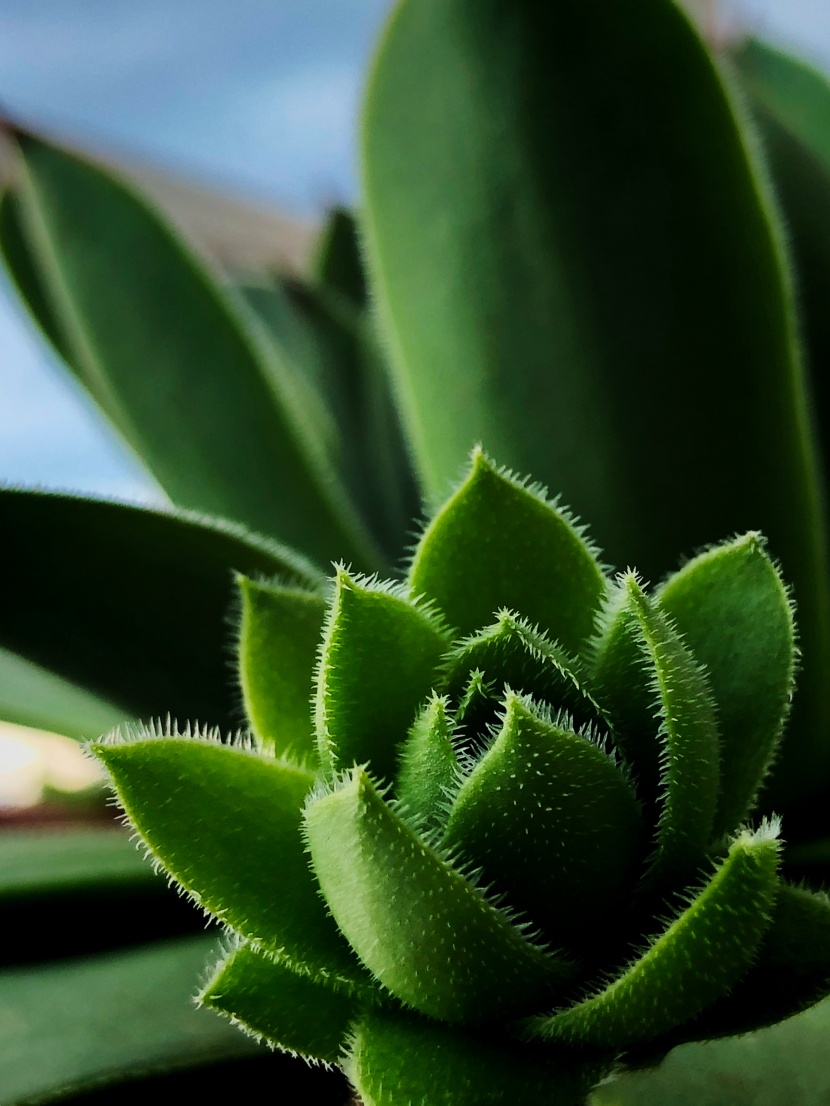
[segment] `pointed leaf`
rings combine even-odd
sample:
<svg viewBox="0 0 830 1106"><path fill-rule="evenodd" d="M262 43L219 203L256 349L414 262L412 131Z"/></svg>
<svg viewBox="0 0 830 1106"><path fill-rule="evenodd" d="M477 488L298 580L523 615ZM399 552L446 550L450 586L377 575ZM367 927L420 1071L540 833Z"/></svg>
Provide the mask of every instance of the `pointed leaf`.
<svg viewBox="0 0 830 1106"><path fill-rule="evenodd" d="M447 688L450 695L457 700L463 696L472 672L480 671L500 698L506 687L530 695L558 710L566 710L581 725L591 725L602 719L602 711L588 689L575 661L542 633L509 611L498 611L496 622L461 642L451 651L446 660Z"/></svg>
<svg viewBox="0 0 830 1106"><path fill-rule="evenodd" d="M782 883L779 887L770 925L761 943L755 963L729 994L688 1025L678 1029L678 1041L707 1040L746 1032L772 1025L804 1010L830 995L830 900L827 895Z"/></svg>
<svg viewBox="0 0 830 1106"><path fill-rule="evenodd" d="M360 972L325 910L311 876L301 836L302 805L314 779L307 771L232 747L193 737L154 738L91 746L108 770L121 804L152 854L198 903L234 930L313 970L354 980Z"/></svg>
<svg viewBox="0 0 830 1106"><path fill-rule="evenodd" d="M460 766L452 740L453 726L446 698L434 695L419 714L412 726L401 751L401 760L396 782L396 795L401 804L401 811L425 832L438 829L446 820L450 797L458 785Z"/></svg>
<svg viewBox="0 0 830 1106"><path fill-rule="evenodd" d="M109 702L125 716L173 716L221 725L239 724L238 698L227 672L227 612L233 601L233 571L280 577L285 583L320 588L323 579L296 554L225 522L70 497L0 489L0 515L5 571L0 579L0 646Z"/></svg>
<svg viewBox="0 0 830 1106"><path fill-rule="evenodd" d="M353 995L328 985L318 978L299 974L287 963L247 944L242 944L219 962L198 998L200 1004L230 1016L234 1022L282 1049L297 1053L305 1057L335 1064L342 1056L350 1024L361 1008Z"/></svg>
<svg viewBox="0 0 830 1106"><path fill-rule="evenodd" d="M727 858L687 908L620 976L597 993L547 1018L534 1018L529 1024L532 1035L551 1040L615 1050L648 1039L689 1019L722 996L740 979L751 965L770 920L777 889L778 844L766 828L754 836L744 832L731 846Z"/></svg>
<svg viewBox="0 0 830 1106"><path fill-rule="evenodd" d="M344 1066L364 1106L439 1106L517 1106L526 1102L554 1103L558 1106L578 1106L588 1089L605 1074L600 1065L581 1066L547 1058L534 1049L441 1026L416 1016L386 1013L365 1015L356 1029L351 1055Z"/></svg>
<svg viewBox="0 0 830 1106"><path fill-rule="evenodd" d="M525 1009L554 988L568 973L570 966L538 947L457 870L433 850L385 803L363 770L358 769L338 790L311 801L306 812L307 833L315 872L335 920L365 965L382 985L403 1002L428 1015L450 1022L475 1022Z"/></svg>
<svg viewBox="0 0 830 1106"><path fill-rule="evenodd" d="M437 666L448 643L443 627L434 615L397 594L391 587L356 580L341 568L337 574L335 592L324 636L317 682L316 705L316 726L322 763L331 770L369 762L376 777L392 779L401 745L418 710L434 684Z"/></svg>
<svg viewBox="0 0 830 1106"><path fill-rule="evenodd" d="M296 543L315 558L353 557L362 565L374 567L377 557L331 468L306 406L298 402L295 380L251 321L238 314L207 271L161 217L106 171L30 134L17 133L23 171L19 191L23 230L69 355L69 364L178 506L227 516L261 531ZM183 408L192 416L182 421Z"/></svg>
<svg viewBox="0 0 830 1106"><path fill-rule="evenodd" d="M313 272L317 282L325 288L350 302L354 307L362 309L368 306L369 299L362 259L358 227L354 214L346 208L336 207L329 211L317 245L316 255L313 262Z"/></svg>
<svg viewBox="0 0 830 1106"><path fill-rule="evenodd" d="M655 882L692 875L704 857L712 835L719 788L719 739L714 710L705 676L667 618L643 591L634 574L623 577L615 604L607 613L606 624L598 642L595 666L596 690L604 695L602 702L615 724L616 741L639 778L642 797L649 807L654 801L654 785L659 779L657 801L657 849L650 875ZM644 709L651 698L651 709Z"/></svg>
<svg viewBox="0 0 830 1106"><path fill-rule="evenodd" d="M496 740L462 784L451 808L443 845L482 868L484 879L514 907L525 912L553 940L572 947L595 938L598 918L604 930L609 912L636 877L642 832L639 807L632 788L611 758L589 739L547 719L527 700L508 692L502 726Z"/></svg>
<svg viewBox="0 0 830 1106"><path fill-rule="evenodd" d="M287 756L314 766L319 762L310 705L314 672L325 613L325 601L321 595L307 590L262 584L239 575L237 581L241 592L242 612L239 634L239 669L246 714L262 747L280 756Z"/></svg>
<svg viewBox="0 0 830 1106"><path fill-rule="evenodd" d="M594 617L607 584L593 551L566 515L534 488L527 487L495 466L478 448L473 454L471 470L460 487L434 518L418 544L409 573L410 592L434 600L452 625L469 634L490 623L498 609L508 608L540 627L566 649L576 653L593 631Z"/></svg>
<svg viewBox="0 0 830 1106"><path fill-rule="evenodd" d="M704 666L717 713L721 739L721 792L714 832L727 833L740 823L751 807L776 751L793 688L795 655L793 613L787 591L758 534L750 534L700 554L666 582L658 592L658 605L672 620L698 663Z"/></svg>
<svg viewBox="0 0 830 1106"><path fill-rule="evenodd" d="M193 1066L230 1057L252 1055L256 1045L211 1012L194 1010L191 998L194 982L215 943L215 938L200 936L108 956L80 959L0 974L0 1081L4 1106L48 1102L88 1089L168 1068Z"/></svg>

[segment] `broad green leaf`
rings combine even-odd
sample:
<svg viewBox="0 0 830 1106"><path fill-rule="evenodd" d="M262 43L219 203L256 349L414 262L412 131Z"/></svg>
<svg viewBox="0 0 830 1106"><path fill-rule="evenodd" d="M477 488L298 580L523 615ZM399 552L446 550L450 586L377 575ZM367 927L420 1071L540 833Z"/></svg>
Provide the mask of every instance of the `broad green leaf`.
<svg viewBox="0 0 830 1106"><path fill-rule="evenodd" d="M304 390L306 404L311 406L323 399L329 418L320 431L327 441L330 463L337 469L359 511L391 563L397 563L419 505L410 464L381 351L369 319L348 302L327 291L286 279L276 282L245 283L237 288L264 324L283 358L293 365Z"/></svg>
<svg viewBox="0 0 830 1106"><path fill-rule="evenodd" d="M87 828L53 830L5 830L0 837L0 905L24 898L69 892L80 893L155 884L157 880L150 865L124 833L112 828Z"/></svg>
<svg viewBox="0 0 830 1106"><path fill-rule="evenodd" d="M529 1103L578 1106L588 1089L605 1074L601 1065L583 1065L546 1057L530 1047L448 1028L413 1015L387 1012L365 1015L357 1026L346 1070L363 1106L399 1106L403 1101L410 1106L518 1106Z"/></svg>
<svg viewBox="0 0 830 1106"><path fill-rule="evenodd" d="M355 215L346 208L336 207L329 211L318 241L312 268L314 278L320 285L351 303L355 308L362 309L368 307L369 299L362 259L358 225Z"/></svg>
<svg viewBox="0 0 830 1106"><path fill-rule="evenodd" d="M279 577L291 586L322 587L322 578L294 553L225 522L98 501L32 492L0 490L0 522L5 570L0 579L0 648L19 655L92 696L109 702L123 716L167 716L225 726L238 724L238 696L227 675L227 614L234 596L232 571ZM70 731L93 720L85 707L77 717L70 702L66 724L54 728Z"/></svg>
<svg viewBox="0 0 830 1106"><path fill-rule="evenodd" d="M3 1106L24 1106L55 1101L67 1095L155 1071L192 1066L231 1057L251 1055L257 1046L213 1013L194 1010L191 998L196 979L216 940L200 936L108 956L77 960L0 973L0 1083Z"/></svg>
<svg viewBox="0 0 830 1106"><path fill-rule="evenodd" d="M433 695L416 718L402 747L396 782L396 795L401 805L401 812L425 832L439 829L446 820L450 799L459 782L460 765L453 743L454 723L445 697Z"/></svg>
<svg viewBox="0 0 830 1106"><path fill-rule="evenodd" d="M681 914L614 981L572 1006L544 1018L537 1017L528 1022L531 1034L547 1040L617 1050L644 1041L685 1022L728 992L750 967L770 921L777 889L778 843L766 827L754 836L745 831L731 846L727 858Z"/></svg>
<svg viewBox="0 0 830 1106"><path fill-rule="evenodd" d="M677 1035L679 1041L705 1040L738 1034L772 1025L804 1010L830 995L830 900L827 895L782 883L778 889L771 921L750 971L739 981L730 993L686 1026L681 1026Z"/></svg>
<svg viewBox="0 0 830 1106"><path fill-rule="evenodd" d="M237 580L241 593L242 613L239 632L238 664L246 714L262 747L275 753L315 765L318 757L310 704L313 687L313 676L325 613L325 601L321 595L304 589L263 584L241 576Z"/></svg>
<svg viewBox="0 0 830 1106"><path fill-rule="evenodd" d="M498 612L496 622L459 643L448 655L445 664L447 675L447 691L457 700L463 697L473 671L480 671L500 698L505 688L531 695L536 699L547 703L556 710L566 710L580 726L594 724L602 718L602 711L585 685L582 674L574 660L542 633L511 612L502 610Z"/></svg>
<svg viewBox="0 0 830 1106"><path fill-rule="evenodd" d="M716 710L721 739L721 791L714 832L727 834L745 818L775 755L793 688L795 657L793 614L787 591L758 534L750 534L702 553L669 579L658 592L658 605L672 620L697 662L704 667Z"/></svg>
<svg viewBox="0 0 830 1106"><path fill-rule="evenodd" d="M108 770L121 805L152 854L201 906L237 932L314 971L354 980L360 972L328 915L311 876L301 834L303 803L314 781L307 771L237 748L194 737L152 737L91 746Z"/></svg>
<svg viewBox="0 0 830 1106"><path fill-rule="evenodd" d="M431 612L412 603L390 587L357 580L340 567L325 632L317 677L316 726L322 763L331 770L348 768L357 763L371 763L373 774L386 780L393 778L402 741L434 684L437 667L448 642L441 623Z"/></svg>
<svg viewBox="0 0 830 1106"><path fill-rule="evenodd" d="M530 941L514 923L448 862L433 850L386 804L363 770L358 769L335 791L311 801L306 812L306 829L314 869L333 917L362 961L382 986L406 1004L423 1013L450 1022L478 1022L530 1009L569 974L570 966Z"/></svg>
<svg viewBox="0 0 830 1106"><path fill-rule="evenodd" d="M73 370L170 496L180 506L230 517L265 533L295 543L315 558L353 557L361 566L374 567L378 558L334 473L291 369L278 358L256 324L236 310L203 266L160 216L105 170L30 134L17 133L22 171L18 191L22 230Z"/></svg>
<svg viewBox="0 0 830 1106"><path fill-rule="evenodd" d="M318 978L299 974L288 964L248 944L241 944L219 962L199 996L199 1003L229 1016L246 1029L283 1049L298 1053L302 1056L334 1064L342 1056L350 1024L361 1008L357 998L345 991L328 986Z"/></svg>
<svg viewBox="0 0 830 1106"><path fill-rule="evenodd" d="M496 612L502 608L513 610L546 632L564 648L576 653L592 632L595 614L607 585L593 551L566 514L547 500L539 490L527 486L495 466L480 449L474 450L471 467L463 483L430 523L418 544L409 573L409 584L412 595L423 595L437 603L449 622L463 633L471 633L491 623Z"/></svg>
<svg viewBox="0 0 830 1106"><path fill-rule="evenodd" d="M109 703L76 685L6 649L0 648L0 718L6 721L79 739L91 739L109 730L124 718L124 710Z"/></svg>
<svg viewBox="0 0 830 1106"><path fill-rule="evenodd" d="M526 913L552 941L571 947L595 940L598 918L603 936L607 939L607 919L636 878L642 843L640 809L630 784L610 757L592 741L545 717L531 702L509 692L506 698L502 727L491 747L462 784L451 807L443 845L482 869L483 879L513 907Z"/></svg>
<svg viewBox="0 0 830 1106"><path fill-rule="evenodd" d="M830 594L827 577L827 541L782 233L745 132L715 63L677 3L650 0L399 0L387 28L371 76L364 119L363 166L366 252L413 448L429 494L440 499L476 440L517 472L532 473L592 524L592 533L612 563L636 565L651 578L663 573L677 555L737 531L764 531L805 615L803 645L816 679L830 667ZM791 766L795 784L830 776L830 702L815 685Z"/></svg>
<svg viewBox="0 0 830 1106"><path fill-rule="evenodd" d="M673 1050L657 1068L627 1075L602 1087L590 1097L590 1106L713 1106L823 1106L830 1100L830 1066L827 1062L827 1040L830 1033L830 1000L783 1023L757 1033L704 1044L690 1044Z"/></svg>
<svg viewBox="0 0 830 1106"><path fill-rule="evenodd" d="M634 575L629 573L620 580L618 595L606 613L606 623L597 641L594 672L596 692L615 725L616 740L637 776L647 810L654 809L657 816L657 848L649 876L658 885L667 879L675 882L694 873L703 860L712 835L719 789L719 738L714 708L704 673L660 609L648 598Z"/></svg>

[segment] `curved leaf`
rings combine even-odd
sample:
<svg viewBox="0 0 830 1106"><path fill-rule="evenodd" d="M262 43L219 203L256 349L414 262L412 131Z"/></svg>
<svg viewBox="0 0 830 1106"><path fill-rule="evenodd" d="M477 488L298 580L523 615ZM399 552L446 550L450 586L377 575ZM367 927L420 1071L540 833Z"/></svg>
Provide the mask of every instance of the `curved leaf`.
<svg viewBox="0 0 830 1106"><path fill-rule="evenodd" d="M568 975L570 966L534 944L468 880L426 844L382 799L364 771L358 768L338 790L310 801L306 814L306 828L314 869L335 920L366 967L390 993L419 1011L448 1022L477 1022L519 1011L545 995Z"/></svg>
<svg viewBox="0 0 830 1106"><path fill-rule="evenodd" d="M303 802L314 782L308 772L237 748L194 737L147 737L94 744L91 749L107 768L120 803L153 856L201 906L235 930L314 972L354 981L362 975L326 911L310 873L301 835Z"/></svg>
<svg viewBox="0 0 830 1106"><path fill-rule="evenodd" d="M770 922L777 889L778 844L766 830L755 836L744 834L731 846L728 857L684 911L619 977L590 997L547 1018L533 1018L528 1024L530 1035L544 1039L613 1050L643 1041L681 1024L724 995L749 968Z"/></svg>
<svg viewBox="0 0 830 1106"><path fill-rule="evenodd" d="M701 553L670 578L658 591L657 604L671 619L697 662L704 667L716 710L721 740L720 753L721 788L714 833L729 833L745 818L757 795L779 743L793 688L795 660L793 608L785 587L758 534L750 534Z"/></svg>
<svg viewBox="0 0 830 1106"><path fill-rule="evenodd" d="M636 877L642 842L640 810L631 785L610 757L589 739L571 731L565 723L552 723L528 701L508 692L500 733L458 790L449 813L443 844L481 868L485 879L515 908L524 911L551 939L571 947L583 947L600 933L607 940L607 918Z"/></svg>
<svg viewBox="0 0 830 1106"><path fill-rule="evenodd" d="M70 367L179 506L223 515L294 543L324 562L339 556L354 557L359 564L374 568L377 557L331 468L321 440L289 366L282 363L251 321L237 312L193 254L159 215L106 171L28 133L15 132L23 169L18 190L21 231L37 269L37 281L60 333Z"/></svg>
<svg viewBox="0 0 830 1106"><path fill-rule="evenodd" d="M228 677L226 657L228 635L227 614L234 598L233 571L279 577L287 583L319 588L323 579L296 554L223 521L35 492L0 490L0 525L6 569L0 578L0 646L109 703L124 716L168 716L226 727L239 724L238 696ZM85 724L81 714L67 718L63 730Z"/></svg>
<svg viewBox="0 0 830 1106"><path fill-rule="evenodd" d="M299 974L287 964L246 943L233 950L217 964L198 998L200 1004L230 1016L235 1023L281 1048L308 1058L335 1064L343 1054L351 1022L360 1011L361 1005L351 993L328 986L323 980Z"/></svg>
<svg viewBox="0 0 830 1106"><path fill-rule="evenodd" d="M396 795L401 805L401 813L426 833L440 828L446 821L450 797L458 785L460 765L453 743L453 721L449 713L446 698L433 695L415 720L402 747L396 782Z"/></svg>

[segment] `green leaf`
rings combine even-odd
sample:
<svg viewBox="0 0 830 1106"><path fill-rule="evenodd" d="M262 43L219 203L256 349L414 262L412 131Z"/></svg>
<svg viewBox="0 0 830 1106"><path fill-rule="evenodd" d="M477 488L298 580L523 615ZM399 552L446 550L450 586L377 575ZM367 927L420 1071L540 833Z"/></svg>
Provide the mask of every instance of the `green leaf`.
<svg viewBox="0 0 830 1106"><path fill-rule="evenodd" d="M659 885L667 879L675 882L694 873L703 860L711 839L719 788L719 738L714 709L704 673L660 609L646 596L635 575L630 573L620 579L617 593L605 613L605 625L596 643L595 688L615 726L616 742L638 775L639 791L647 809L657 811L657 845L649 880Z"/></svg>
<svg viewBox="0 0 830 1106"><path fill-rule="evenodd" d="M323 401L328 417L320 431L327 441L330 463L337 469L359 511L392 564L397 562L419 504L409 461L382 354L369 319L348 302L327 291L284 279L276 282L245 283L237 288L265 325L280 354L293 366L304 388L307 407Z"/></svg>
<svg viewBox="0 0 830 1106"><path fill-rule="evenodd" d="M738 1034L772 1025L805 1010L830 994L830 900L827 895L782 883L778 890L770 924L758 950L758 955L750 970L736 985L730 993L692 1022L678 1031L679 1041L705 1040Z"/></svg>
<svg viewBox="0 0 830 1106"><path fill-rule="evenodd" d="M279 577L287 584L321 588L323 579L294 553L222 521L34 492L0 490L0 526L6 570L0 578L0 648L16 654L94 697L111 703L120 716L175 716L225 726L239 723L238 697L227 675L227 612L234 598L232 571ZM97 736L105 708L91 733L87 728L99 715L77 700L66 702L67 721L53 728ZM55 715L63 708L55 701Z"/></svg>
<svg viewBox="0 0 830 1106"><path fill-rule="evenodd" d="M254 1034L285 1050L298 1053L302 1056L334 1064L341 1058L351 1022L361 1009L353 994L329 986L318 978L299 974L288 964L248 944L241 944L219 962L199 996L199 1003L225 1014Z"/></svg>
<svg viewBox="0 0 830 1106"><path fill-rule="evenodd" d="M79 739L91 739L109 730L124 718L124 710L113 705L10 651L0 648L0 718L6 721Z"/></svg>
<svg viewBox="0 0 830 1106"><path fill-rule="evenodd" d="M25 898L69 891L76 893L156 884L157 880L151 867L124 833L111 828L89 828L62 829L59 833L40 830L5 830L0 837L0 904Z"/></svg>
<svg viewBox="0 0 830 1106"><path fill-rule="evenodd" d="M417 547L409 573L409 585L413 595L423 595L436 602L451 624L464 633L471 633L490 623L498 609L507 608L530 620L570 652L577 652L592 632L595 614L606 588L605 578L592 550L565 513L547 500L540 490L526 486L494 465L480 449L475 449L467 478L428 526Z"/></svg>
<svg viewBox="0 0 830 1106"><path fill-rule="evenodd" d="M579 725L592 725L603 719L602 711L587 688L577 665L565 652L527 622L508 611L497 611L496 622L456 645L446 659L447 691L456 699L461 699L468 688L471 674L478 670L500 698L507 687L546 702L556 709L566 710Z"/></svg>
<svg viewBox="0 0 830 1106"><path fill-rule="evenodd" d="M118 954L40 966L35 969L10 971L0 974L0 1078L3 1106L20 1106L50 1102L84 1090L155 1071L198 1065L223 1058L250 1055L257 1046L214 1014L193 1009L191 998L194 981L216 940L201 936Z"/></svg>
<svg viewBox="0 0 830 1106"><path fill-rule="evenodd" d="M758 534L750 534L702 553L664 583L657 596L659 607L671 618L697 662L704 667L716 709L721 739L721 791L714 832L727 833L739 824L753 804L779 743L793 688L795 657L793 613L786 589Z"/></svg>
<svg viewBox="0 0 830 1106"><path fill-rule="evenodd" d="M558 1106L578 1106L587 1091L605 1073L599 1065L582 1066L546 1058L531 1048L442 1026L416 1016L385 1012L365 1015L357 1027L346 1071L364 1106L399 1106L403 1101L410 1106L518 1106L525 1103L554 1103Z"/></svg>
<svg viewBox="0 0 830 1106"><path fill-rule="evenodd" d="M607 940L607 918L613 915L620 898L636 879L642 832L639 806L632 788L613 760L587 737L572 732L566 722L552 722L531 703L511 692L506 697L502 727L492 745L462 784L451 808L443 845L483 869L483 878L515 908L525 912L552 940L572 947L595 940L598 920Z"/></svg>
<svg viewBox="0 0 830 1106"><path fill-rule="evenodd" d="M325 910L311 876L301 836L302 805L314 781L309 772L237 748L194 737L148 737L119 743L95 744L91 748L107 768L121 804L151 853L199 904L237 932L314 971L350 980L360 977L359 970Z"/></svg>
<svg viewBox="0 0 830 1106"><path fill-rule="evenodd" d="M306 827L313 865L326 900L337 923L366 967L391 994L421 1012L448 1022L477 1022L527 1009L561 983L571 967L534 944L464 876L423 841L382 799L364 770L358 769L335 791L311 801L306 812Z"/></svg>
<svg viewBox="0 0 830 1106"><path fill-rule="evenodd" d="M246 714L262 747L276 754L305 762L314 767L319 760L310 707L314 672L325 613L325 600L318 594L307 590L264 584L239 576L237 580L241 592L242 612L239 633L238 662Z"/></svg>
<svg viewBox="0 0 830 1106"><path fill-rule="evenodd" d="M336 207L329 211L317 244L316 252L312 265L313 276L320 285L351 303L356 308L363 309L369 306L369 298L362 258L358 226L354 214L346 208Z"/></svg>
<svg viewBox="0 0 830 1106"><path fill-rule="evenodd" d="M356 763L370 763L376 776L390 780L394 774L401 745L418 710L433 686L438 665L448 641L440 621L429 610L410 602L388 586L359 581L340 568L337 573L335 591L324 636L317 681L316 706L316 725L322 763L331 770L349 768Z"/></svg>
<svg viewBox="0 0 830 1106"><path fill-rule="evenodd" d="M802 644L815 678L801 737L793 742L791 790L830 776L830 702L816 682L830 667L830 602L826 531L781 232L742 126L714 62L678 4L657 0L401 0L395 8L373 67L364 119L365 248L411 441L429 495L439 500L476 440L515 471L532 473L591 523L593 535L612 563L637 565L651 579L663 573L680 551L697 549L726 534L758 528L766 534L805 615ZM515 601L501 604L536 619Z"/></svg>
<svg viewBox="0 0 830 1106"><path fill-rule="evenodd" d="M17 292L34 320L60 357L68 364L72 357L71 347L51 303L48 288L44 285L37 258L33 253L25 231L20 199L14 192L6 190L0 197L0 254Z"/></svg>
<svg viewBox="0 0 830 1106"><path fill-rule="evenodd" d="M830 1097L830 1067L827 1063L827 1041L830 1030L830 1001L772 1028L748 1035L704 1044L693 1044L677 1048L655 1069L627 1075L599 1089L590 1099L590 1106L687 1106L690 1102L698 1106L780 1106L785 1103L801 1106L824 1106Z"/></svg>
<svg viewBox="0 0 830 1106"><path fill-rule="evenodd" d="M457 788L460 774L460 766L452 740L454 727L445 697L433 695L415 720L402 747L395 791L401 805L401 812L425 833L439 829L446 820L450 797Z"/></svg>
<svg viewBox="0 0 830 1106"><path fill-rule="evenodd" d="M19 188L21 226L69 356L69 365L178 506L230 517L263 532L294 543L323 562L343 555L368 568L378 563L375 552L334 473L290 369L276 357L254 321L240 314L192 253L157 213L101 168L30 134L15 134L23 168Z"/></svg>
<svg viewBox="0 0 830 1106"><path fill-rule="evenodd" d="M830 317L826 309L830 287L830 80L816 69L766 43L750 38L733 55L742 87L759 132L778 200L782 208L797 282L799 315L810 377L813 422L821 439L825 488L830 478ZM794 579L802 653L794 711L769 788L769 803L777 809L794 802L796 810L802 793L813 789L827 757L830 710L825 677L830 639L830 606L825 589L804 590L800 579ZM773 537L759 512L755 523ZM776 537L773 550L783 558L784 548ZM784 559L788 579L794 575L788 559ZM788 818L791 834L793 818Z"/></svg>
<svg viewBox="0 0 830 1106"><path fill-rule="evenodd" d="M549 1040L614 1050L649 1039L690 1019L727 992L750 967L769 923L777 890L778 844L767 826L754 836L745 831L731 846L727 858L681 914L619 977L591 996L547 1018L532 1018L528 1024L531 1035Z"/></svg>

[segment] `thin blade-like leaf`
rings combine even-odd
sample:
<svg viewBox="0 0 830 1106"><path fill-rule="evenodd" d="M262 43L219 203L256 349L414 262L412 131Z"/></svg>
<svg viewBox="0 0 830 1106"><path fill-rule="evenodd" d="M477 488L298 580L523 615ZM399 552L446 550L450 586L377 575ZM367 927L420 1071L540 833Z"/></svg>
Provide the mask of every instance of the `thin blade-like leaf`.
<svg viewBox="0 0 830 1106"><path fill-rule="evenodd" d="M324 562L339 556L354 557L358 564L375 567L377 556L327 459L324 445L288 366L282 362L251 320L243 317L164 219L102 168L28 133L17 133L23 171L18 189L20 225L37 268L37 281L47 300L69 364L178 506L231 517L262 532L294 543Z"/></svg>

